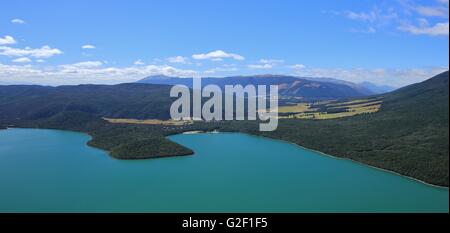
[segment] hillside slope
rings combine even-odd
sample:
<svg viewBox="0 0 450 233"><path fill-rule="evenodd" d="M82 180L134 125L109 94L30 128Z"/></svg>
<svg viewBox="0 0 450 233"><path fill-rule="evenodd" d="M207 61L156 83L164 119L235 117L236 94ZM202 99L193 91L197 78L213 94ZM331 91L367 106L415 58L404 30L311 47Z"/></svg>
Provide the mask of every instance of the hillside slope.
<svg viewBox="0 0 450 233"><path fill-rule="evenodd" d="M88 144L110 151L114 157L124 159L137 159L192 154L190 150L167 140L164 136L191 130L210 130L214 129L247 133L285 140L338 157L347 158L377 167L389 170L433 184L445 186L449 186L449 73L445 72L423 82L408 86L380 96L383 100L380 110L375 113L337 119L323 120L281 119L277 131L269 132L260 132L256 121L199 122L187 126L177 127L158 125L143 125L111 124L99 117L124 118L167 118L171 101L168 94L169 86L143 84L124 84L111 86L93 85L50 87L28 86L0 86L0 126L12 124L19 127L53 128L80 131L88 133L94 138Z"/></svg>
<svg viewBox="0 0 450 233"><path fill-rule="evenodd" d="M356 85L350 85L343 83L310 80L293 76L275 75L257 75L255 76L242 76L219 78L202 78L202 85L205 86L211 84L217 85L223 89L225 85L235 85L239 84L245 86L250 84L255 85L279 85L279 93L281 96L292 97L301 97L307 99L330 99L356 97L360 97L374 94L366 89L359 87ZM192 78L181 78L162 76L152 76L141 80L137 82L142 83L161 84L174 85L181 84L192 88Z"/></svg>
<svg viewBox="0 0 450 233"><path fill-rule="evenodd" d="M172 102L169 95L171 86L162 85L140 84L120 84L118 85L94 85L60 86L56 87L20 85L14 86L0 86L0 119L15 119L17 118L31 120L51 117L56 114L68 111L77 111L94 115L99 117L122 118L149 119L170 119L170 114L169 110Z"/></svg>
<svg viewBox="0 0 450 233"><path fill-rule="evenodd" d="M278 129L273 132L259 132L256 125L245 124L238 122L228 125L223 129L255 134L290 141L305 147L321 151L328 154L358 161L363 163L393 171L434 184L445 186L449 186L449 73L445 72L423 82L405 87L391 93L381 95L383 103L379 112L375 113L330 120L309 120L291 119L281 120Z"/></svg>

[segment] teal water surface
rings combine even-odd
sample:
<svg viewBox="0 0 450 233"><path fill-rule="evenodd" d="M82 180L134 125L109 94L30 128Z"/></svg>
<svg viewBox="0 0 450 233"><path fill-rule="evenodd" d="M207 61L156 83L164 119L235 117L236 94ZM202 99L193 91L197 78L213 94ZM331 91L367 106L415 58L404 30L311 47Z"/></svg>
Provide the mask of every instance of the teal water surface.
<svg viewBox="0 0 450 233"><path fill-rule="evenodd" d="M132 161L117 160L108 156L106 152L86 146L89 136L80 133L52 130L24 129L0 130L0 212L449 212L449 196L448 189L434 187L397 175L345 160L333 158L283 142L241 134L229 133L177 135L168 138L194 150L196 154L192 156Z"/></svg>

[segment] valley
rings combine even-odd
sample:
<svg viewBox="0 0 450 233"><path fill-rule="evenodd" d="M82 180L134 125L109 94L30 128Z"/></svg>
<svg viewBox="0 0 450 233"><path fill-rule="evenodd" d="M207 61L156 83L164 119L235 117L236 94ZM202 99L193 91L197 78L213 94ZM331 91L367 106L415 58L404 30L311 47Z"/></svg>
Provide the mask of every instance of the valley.
<svg viewBox="0 0 450 233"><path fill-rule="evenodd" d="M345 100L325 101L309 103L300 103L283 106L279 107L279 118L284 119L282 118L311 119L317 120L332 119L354 116L356 115L373 113L377 112L380 108L382 104L382 97L373 97L375 98L361 99L357 99L346 101Z"/></svg>
<svg viewBox="0 0 450 233"><path fill-rule="evenodd" d="M190 131L204 131L239 132L283 140L331 155L353 160L376 167L382 168L432 184L449 187L448 108L448 71L423 82L408 86L392 92L368 98L352 99L344 99L340 102L323 102L306 105L294 105L282 107L282 113L305 116L308 109L315 109L312 114L318 118L304 119L296 117L289 117L280 120L278 129L272 132L259 132L257 121L194 122L180 125L165 123L169 118L168 108L171 102L168 93L170 86L151 84L122 84L113 86L91 85L52 87L26 86L0 86L0 126L7 127L61 129L88 133L92 138L87 144L110 152L111 156L120 159L140 159L194 154L192 150L167 139L168 136ZM327 115L342 114L330 119L320 119L323 112ZM354 116L341 117L343 113L348 114L357 112ZM337 113L328 113L336 110L342 111ZM116 123L110 124L105 118ZM144 119L159 119L149 121Z"/></svg>

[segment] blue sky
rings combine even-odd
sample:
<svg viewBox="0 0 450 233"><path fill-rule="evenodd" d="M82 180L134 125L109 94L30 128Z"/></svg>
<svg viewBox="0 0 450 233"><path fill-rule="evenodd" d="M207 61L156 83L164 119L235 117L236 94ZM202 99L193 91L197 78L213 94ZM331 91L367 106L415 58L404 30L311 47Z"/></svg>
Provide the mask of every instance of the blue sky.
<svg viewBox="0 0 450 233"><path fill-rule="evenodd" d="M355 82L368 81L396 86L401 86L423 80L448 68L448 0L415 1L411 0L383 1L377 0L307 1L269 0L263 1L247 0L135 1L28 1L16 0L2 3L0 11L0 84L25 83L45 84L110 83L130 82L149 75L162 74L185 77L194 75L213 76L264 74L268 73L318 77L331 77Z"/></svg>

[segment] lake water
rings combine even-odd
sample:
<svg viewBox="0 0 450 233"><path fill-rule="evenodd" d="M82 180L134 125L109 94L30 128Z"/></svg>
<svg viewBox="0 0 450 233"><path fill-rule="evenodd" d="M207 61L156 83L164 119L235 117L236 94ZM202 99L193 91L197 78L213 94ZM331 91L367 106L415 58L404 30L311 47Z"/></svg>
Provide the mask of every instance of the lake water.
<svg viewBox="0 0 450 233"><path fill-rule="evenodd" d="M385 172L346 160L336 159L283 142L241 134L230 133L181 135L171 136L170 139L194 150L193 156L134 161L121 161L109 157L106 152L86 146L89 136L79 133L51 130L23 129L0 130L0 212L449 212L449 196L448 189L432 187L391 173Z"/></svg>

